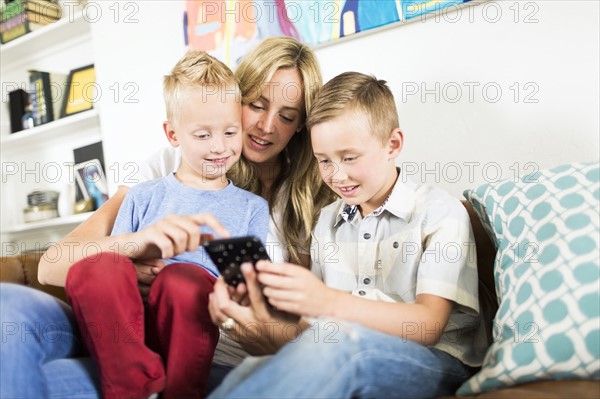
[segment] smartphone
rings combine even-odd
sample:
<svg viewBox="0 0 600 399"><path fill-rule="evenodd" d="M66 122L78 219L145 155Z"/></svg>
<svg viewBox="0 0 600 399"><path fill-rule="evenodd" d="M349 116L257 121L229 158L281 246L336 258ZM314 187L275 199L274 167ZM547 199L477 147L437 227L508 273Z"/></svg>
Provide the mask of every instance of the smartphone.
<svg viewBox="0 0 600 399"><path fill-rule="evenodd" d="M253 264L260 260L270 260L270 259L264 246L258 238L251 236L212 240L204 242L203 246L228 285L236 286L240 283L245 282L240 268L242 263L249 262Z"/></svg>

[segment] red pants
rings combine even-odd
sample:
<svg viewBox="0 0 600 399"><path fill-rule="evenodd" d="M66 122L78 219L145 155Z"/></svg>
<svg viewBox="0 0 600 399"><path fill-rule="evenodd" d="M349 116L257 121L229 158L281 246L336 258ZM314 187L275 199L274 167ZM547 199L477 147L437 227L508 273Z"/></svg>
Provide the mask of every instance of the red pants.
<svg viewBox="0 0 600 399"><path fill-rule="evenodd" d="M216 279L200 266L183 263L171 264L162 270L154 280L145 307L139 292L135 268L128 258L112 253L103 253L96 256L82 260L70 268L66 283L66 290L85 345L98 366L104 398L145 398L155 392L163 392L163 398L195 398L204 396L212 359L218 339L218 328L211 322L208 310L208 296Z"/></svg>

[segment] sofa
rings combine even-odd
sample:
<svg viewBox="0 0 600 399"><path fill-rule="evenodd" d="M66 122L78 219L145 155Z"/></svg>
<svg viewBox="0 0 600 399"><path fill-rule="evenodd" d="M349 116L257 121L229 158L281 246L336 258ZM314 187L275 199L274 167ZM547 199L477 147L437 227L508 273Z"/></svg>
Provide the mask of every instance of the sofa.
<svg viewBox="0 0 600 399"><path fill-rule="evenodd" d="M494 265L497 254L497 249L474 207L467 201L462 202L467 209L475 236L479 277L479 288L481 307L483 318L489 343L493 343L493 323L498 307L494 277ZM509 398L513 399L528 398L600 398L600 381L590 378L588 379L567 379L531 381L504 388L491 390L466 396L470 398ZM31 253L18 256L2 258L0 262L0 281L27 285L44 291L64 300L65 296L64 289L58 287L44 286L37 282L37 266L41 253Z"/></svg>
<svg viewBox="0 0 600 399"><path fill-rule="evenodd" d="M28 252L13 256L7 256L0 258L0 282L7 283L12 283L24 285L43 291L66 302L66 294L64 288L50 285L42 285L38 280L37 276L38 268L38 264L43 252Z"/></svg>

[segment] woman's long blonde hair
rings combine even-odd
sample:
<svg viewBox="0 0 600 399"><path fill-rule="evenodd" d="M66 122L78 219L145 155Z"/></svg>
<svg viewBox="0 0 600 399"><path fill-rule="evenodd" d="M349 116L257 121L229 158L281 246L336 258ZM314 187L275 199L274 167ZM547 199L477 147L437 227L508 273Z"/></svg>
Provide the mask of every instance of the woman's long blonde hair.
<svg viewBox="0 0 600 399"><path fill-rule="evenodd" d="M294 135L286 147L279 155L280 173L273 183L267 199L272 213L275 206L281 206L282 212L281 224L277 228L287 247L290 262L301 263L299 248L309 253L310 243L310 235L322 207L335 200L335 195L322 181L316 160L313 155L309 132L305 128L306 115L302 115L302 130ZM290 37L272 37L264 40L251 52L244 57L235 73L241 89L243 104L248 104L257 100L261 95L266 84L278 69L295 68L302 77L305 111L310 108L322 84L320 69L314 52L307 46ZM237 186L260 195L262 186L253 165L242 157L229 174ZM275 204L276 199L288 199L285 204ZM288 189L287 195L279 195L282 189Z"/></svg>

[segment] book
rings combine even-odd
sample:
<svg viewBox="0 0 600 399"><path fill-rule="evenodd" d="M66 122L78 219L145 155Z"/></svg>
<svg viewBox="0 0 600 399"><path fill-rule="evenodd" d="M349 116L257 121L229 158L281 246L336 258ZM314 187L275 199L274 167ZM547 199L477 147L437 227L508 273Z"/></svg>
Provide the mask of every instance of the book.
<svg viewBox="0 0 600 399"><path fill-rule="evenodd" d="M4 44L22 36L30 32L29 24L21 22L22 23L12 23L4 27L0 27L0 43Z"/></svg>
<svg viewBox="0 0 600 399"><path fill-rule="evenodd" d="M68 88L67 86L68 74L64 74L49 72L50 81L51 101L52 103L54 120L60 119L60 112L64 97L68 95Z"/></svg>
<svg viewBox="0 0 600 399"><path fill-rule="evenodd" d="M28 105L30 101L29 95L26 91L21 89L17 89L8 93L9 103L10 117L11 133L14 133L23 130L23 126L22 119Z"/></svg>
<svg viewBox="0 0 600 399"><path fill-rule="evenodd" d="M35 30L39 26L45 26L58 20L48 18L48 17L31 12L26 11L21 14L17 14L11 18L0 21L0 31L5 31L11 29L16 26L23 24L28 24L31 30Z"/></svg>
<svg viewBox="0 0 600 399"><path fill-rule="evenodd" d="M29 71L30 77L30 97L33 108L32 112L33 112L34 125L37 126L54 120L54 111L52 101L52 96L50 80L50 73L41 71L31 70Z"/></svg>
<svg viewBox="0 0 600 399"><path fill-rule="evenodd" d="M19 0L15 0L7 4L1 9L0 10L0 21L2 21L10 19L22 13L24 9L22 4Z"/></svg>
<svg viewBox="0 0 600 399"><path fill-rule="evenodd" d="M29 33L29 27L22 20L20 16L22 12L22 5L18 0L7 4L0 11L0 43L6 43L19 37Z"/></svg>
<svg viewBox="0 0 600 399"><path fill-rule="evenodd" d="M28 0L23 3L24 8L28 11L36 13L43 16L47 19L51 19L56 20L60 19L62 15L62 10L60 6L57 2L53 1L41 0Z"/></svg>
<svg viewBox="0 0 600 399"><path fill-rule="evenodd" d="M6 43L30 32L38 29L56 21L56 20L43 15L28 11L23 11L22 13L13 15L14 14L4 14L3 18L0 22L0 43Z"/></svg>
<svg viewBox="0 0 600 399"><path fill-rule="evenodd" d="M58 18L50 17L50 16L43 14L38 13L34 11L26 10L23 14L27 20L30 24L33 23L38 24L44 26L57 21L60 19Z"/></svg>
<svg viewBox="0 0 600 399"><path fill-rule="evenodd" d="M0 11L0 19L4 20L27 11L41 15L49 19L57 20L61 18L62 14L62 10L60 6L56 1L46 0L14 0L4 6Z"/></svg>

